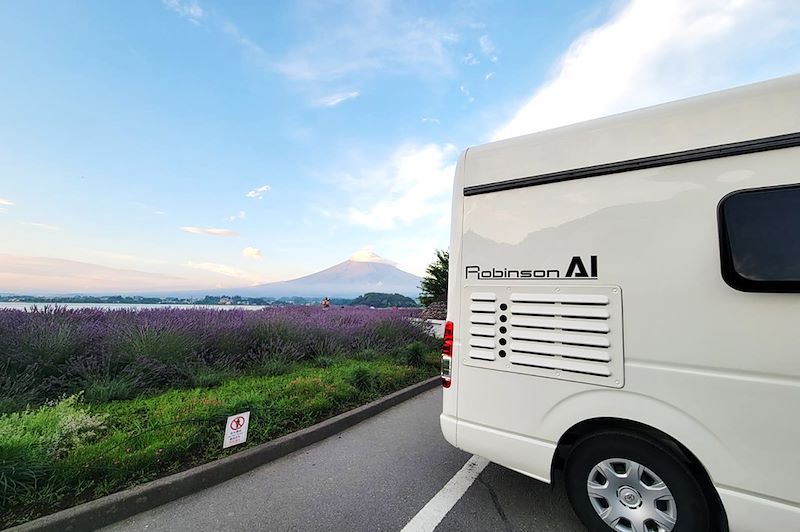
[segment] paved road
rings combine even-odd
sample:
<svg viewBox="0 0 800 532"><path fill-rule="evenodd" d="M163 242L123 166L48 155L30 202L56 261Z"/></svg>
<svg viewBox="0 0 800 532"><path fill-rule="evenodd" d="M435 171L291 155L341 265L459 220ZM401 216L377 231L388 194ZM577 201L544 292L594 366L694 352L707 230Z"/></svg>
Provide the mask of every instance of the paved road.
<svg viewBox="0 0 800 532"><path fill-rule="evenodd" d="M464 465L471 456L452 447L441 436L437 419L441 408L441 389L421 395L335 436L224 483L133 517L104 529L109 532L152 531L346 531L400 531L442 488ZM562 492L494 464L489 464L438 526L436 531L499 530L578 532L586 530L577 522Z"/></svg>

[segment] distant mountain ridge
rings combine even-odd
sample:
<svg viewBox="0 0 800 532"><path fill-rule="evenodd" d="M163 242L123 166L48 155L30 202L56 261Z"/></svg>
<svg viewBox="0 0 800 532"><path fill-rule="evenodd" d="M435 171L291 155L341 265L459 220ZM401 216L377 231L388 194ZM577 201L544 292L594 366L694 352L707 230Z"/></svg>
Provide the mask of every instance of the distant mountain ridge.
<svg viewBox="0 0 800 532"><path fill-rule="evenodd" d="M282 297L291 296L353 298L368 292L397 293L416 299L420 293L419 285L421 278L400 269L387 261L358 261L349 259L319 272L290 280L234 289L216 289L207 293L211 295L233 294L251 297Z"/></svg>

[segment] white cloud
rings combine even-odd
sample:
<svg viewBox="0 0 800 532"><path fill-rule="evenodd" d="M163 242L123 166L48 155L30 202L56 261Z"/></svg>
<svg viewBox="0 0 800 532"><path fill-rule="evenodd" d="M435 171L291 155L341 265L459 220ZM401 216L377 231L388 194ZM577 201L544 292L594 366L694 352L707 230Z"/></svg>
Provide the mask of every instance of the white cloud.
<svg viewBox="0 0 800 532"><path fill-rule="evenodd" d="M195 0L190 1L172 0L162 0L162 3L169 9L177 13L181 16L196 24L198 24L204 13L203 10Z"/></svg>
<svg viewBox="0 0 800 532"><path fill-rule="evenodd" d="M468 66L473 66L479 64L480 62L472 53L468 53L467 55L462 58L462 62Z"/></svg>
<svg viewBox="0 0 800 532"><path fill-rule="evenodd" d="M188 261L185 265L191 268L210 272L242 280L254 284L260 283L260 278L245 271L228 265L210 262L200 262Z"/></svg>
<svg viewBox="0 0 800 532"><path fill-rule="evenodd" d="M800 3L771 0L633 0L607 23L582 35L573 42L558 64L555 74L517 112L515 116L491 135L494 140L525 134L696 94L796 71L800 64L797 54L789 54L783 39L796 39L800 29ZM763 53L771 48L774 53Z"/></svg>
<svg viewBox="0 0 800 532"><path fill-rule="evenodd" d="M449 243L449 219L447 226L440 228L430 228L426 231L414 234L404 233L397 236L382 240L380 244L387 254L398 259L397 268L412 273L419 276L423 276L426 268L435 258L435 249L442 249L447 250Z"/></svg>
<svg viewBox="0 0 800 532"><path fill-rule="evenodd" d="M241 209L238 213L229 217L229 221L244 219L246 218L246 212L242 210Z"/></svg>
<svg viewBox="0 0 800 532"><path fill-rule="evenodd" d="M261 251L257 248L253 247L247 247L242 250L242 255L247 258L255 260L259 260L263 259Z"/></svg>
<svg viewBox="0 0 800 532"><path fill-rule="evenodd" d="M316 3L313 9L297 10L303 18L299 23L307 30L302 44L292 49L273 66L278 72L290 79L301 81L328 81L381 70L417 74L422 76L450 74L454 71L451 45L459 39L450 25L437 20L418 16L399 6L389 2L369 0L340 3Z"/></svg>
<svg viewBox="0 0 800 532"><path fill-rule="evenodd" d="M44 223L32 222L27 222L26 225L28 225L42 229L48 230L51 231L57 231L61 229L60 227L53 225Z"/></svg>
<svg viewBox="0 0 800 532"><path fill-rule="evenodd" d="M258 199L262 199L263 194L271 190L271 187L268 185L264 185L246 193L246 197Z"/></svg>
<svg viewBox="0 0 800 532"><path fill-rule="evenodd" d="M348 92L341 92L332 94L315 100L314 105L321 107L334 107L348 100L355 99L360 95L359 91L350 91Z"/></svg>
<svg viewBox="0 0 800 532"><path fill-rule="evenodd" d="M455 166L456 148L452 145L429 144L425 146L401 148L387 162L362 172L359 177L343 176L343 182L353 195L353 205L346 210L346 218L350 223L378 230L389 230L401 225L406 226L419 220L432 218L450 210L450 197ZM365 209L359 205L371 205Z"/></svg>
<svg viewBox="0 0 800 532"><path fill-rule="evenodd" d="M9 206L13 206L14 204L14 203L7 199L0 197L0 205Z"/></svg>
<svg viewBox="0 0 800 532"><path fill-rule="evenodd" d="M421 120L422 123L434 124L438 124L437 125L441 123L441 120L437 118L433 117L422 117Z"/></svg>
<svg viewBox="0 0 800 532"><path fill-rule="evenodd" d="M485 81L488 81L492 79L495 75L495 73L493 72L488 72L484 77Z"/></svg>
<svg viewBox="0 0 800 532"><path fill-rule="evenodd" d="M237 232L228 229L216 228L206 228L187 226L179 227L182 231L194 234L199 234L213 236L228 237L232 237L239 236Z"/></svg>
<svg viewBox="0 0 800 532"><path fill-rule="evenodd" d="M479 43L482 53L487 57L493 62L497 62L498 58L496 52L496 47L491 39L488 35L484 35L479 38Z"/></svg>

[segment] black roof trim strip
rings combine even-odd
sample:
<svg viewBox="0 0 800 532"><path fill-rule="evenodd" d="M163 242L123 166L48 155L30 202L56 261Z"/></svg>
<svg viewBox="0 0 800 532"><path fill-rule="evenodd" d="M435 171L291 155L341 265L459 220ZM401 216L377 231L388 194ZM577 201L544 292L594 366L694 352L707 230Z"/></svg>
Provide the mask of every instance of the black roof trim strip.
<svg viewBox="0 0 800 532"><path fill-rule="evenodd" d="M800 132L695 149L586 167L472 186L464 187L464 196L470 196L533 186L631 171L747 154L800 146Z"/></svg>

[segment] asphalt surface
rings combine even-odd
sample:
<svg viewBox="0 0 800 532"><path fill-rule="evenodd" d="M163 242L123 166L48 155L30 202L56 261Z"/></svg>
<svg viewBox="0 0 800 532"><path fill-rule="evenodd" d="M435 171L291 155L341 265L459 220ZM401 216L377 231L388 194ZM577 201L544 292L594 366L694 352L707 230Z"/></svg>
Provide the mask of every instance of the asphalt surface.
<svg viewBox="0 0 800 532"><path fill-rule="evenodd" d="M367 531L400 531L461 468L471 456L450 446L441 436L438 419L441 408L441 389L436 389L405 402L342 433L214 487L135 516L104 529L109 532L152 531ZM546 531L584 531L571 510L563 492L497 465L490 464L439 524L437 531L493 530Z"/></svg>

